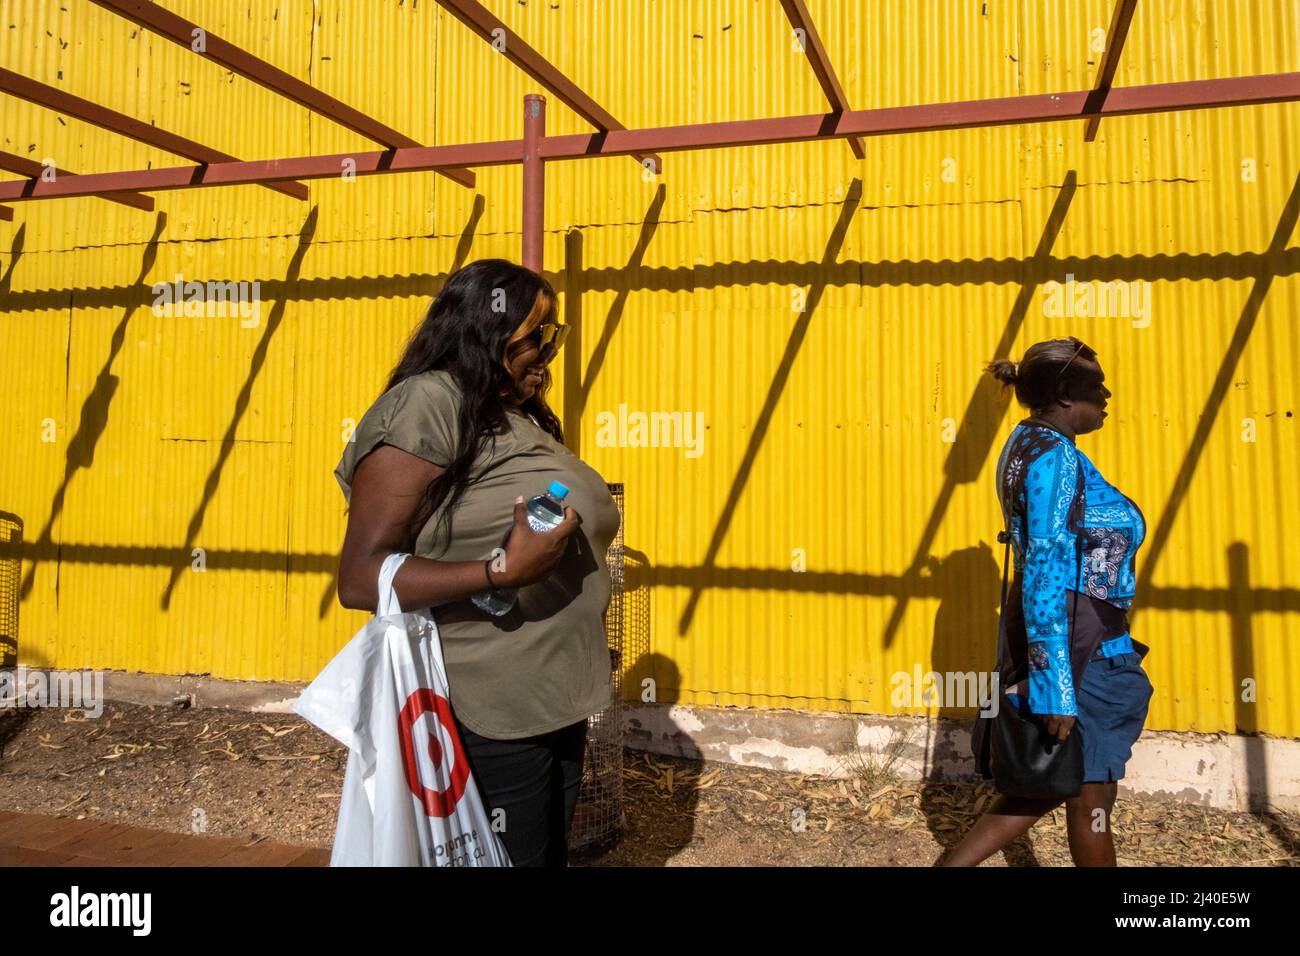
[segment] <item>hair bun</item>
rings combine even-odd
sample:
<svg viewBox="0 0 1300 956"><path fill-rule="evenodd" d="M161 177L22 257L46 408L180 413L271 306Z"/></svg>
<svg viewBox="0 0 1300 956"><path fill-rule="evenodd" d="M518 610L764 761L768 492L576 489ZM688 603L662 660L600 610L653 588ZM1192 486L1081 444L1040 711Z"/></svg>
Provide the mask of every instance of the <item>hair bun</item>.
<svg viewBox="0 0 1300 956"><path fill-rule="evenodd" d="M987 371L996 379L1004 385L1015 385L1019 379L1019 363L1006 359L998 359L988 364Z"/></svg>

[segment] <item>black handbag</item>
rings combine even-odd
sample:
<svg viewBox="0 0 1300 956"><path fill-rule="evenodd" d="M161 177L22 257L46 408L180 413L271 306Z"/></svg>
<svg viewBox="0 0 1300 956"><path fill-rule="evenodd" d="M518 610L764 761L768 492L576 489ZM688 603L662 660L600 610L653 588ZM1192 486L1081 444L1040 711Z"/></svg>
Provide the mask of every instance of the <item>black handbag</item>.
<svg viewBox="0 0 1300 956"><path fill-rule="evenodd" d="M1005 545L996 668L999 676L997 708L994 716L981 718L989 721L989 763L995 788L1006 796L1024 798L1066 798L1079 795L1083 776L1083 755L1079 727L1075 725L1063 743L1047 735L1034 714L1023 715L1002 687L1001 663L1006 639L1005 614L1011 534L1002 530L997 539ZM1071 616L1071 637L1074 631L1074 614ZM1077 598L1074 609L1077 614Z"/></svg>

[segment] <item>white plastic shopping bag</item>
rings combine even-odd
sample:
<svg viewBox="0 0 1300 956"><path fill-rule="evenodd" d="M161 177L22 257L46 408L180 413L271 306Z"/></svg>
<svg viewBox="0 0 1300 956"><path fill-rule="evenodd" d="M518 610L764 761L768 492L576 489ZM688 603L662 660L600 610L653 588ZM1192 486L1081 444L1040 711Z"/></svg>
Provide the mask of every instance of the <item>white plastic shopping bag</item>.
<svg viewBox="0 0 1300 956"><path fill-rule="evenodd" d="M379 578L379 604L376 616L332 659L292 706L296 712L347 747L349 751L330 866L510 866L508 854L492 826L464 755L449 704L446 676L436 624L427 611L402 612L393 589L394 574L409 554L392 554L384 561Z"/></svg>

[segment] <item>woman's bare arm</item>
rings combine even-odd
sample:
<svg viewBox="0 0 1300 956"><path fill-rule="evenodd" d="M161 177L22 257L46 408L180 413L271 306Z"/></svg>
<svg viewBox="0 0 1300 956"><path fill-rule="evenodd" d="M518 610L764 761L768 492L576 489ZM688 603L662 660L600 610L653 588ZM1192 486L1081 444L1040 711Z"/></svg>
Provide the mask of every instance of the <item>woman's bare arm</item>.
<svg viewBox="0 0 1300 956"><path fill-rule="evenodd" d="M347 528L340 559L337 596L345 608L374 611L378 603L378 575L384 560L392 553L412 551L411 542L404 540L404 528L417 509L427 485L443 472L443 468L393 446L381 443L358 463L353 477ZM394 588L402 608L431 607L457 600L488 589L484 561L440 561L412 556L405 561L394 579Z"/></svg>
<svg viewBox="0 0 1300 956"><path fill-rule="evenodd" d="M352 481L347 529L341 554L337 590L341 605L351 609L375 611L378 603L378 574L385 559L394 552L412 552L414 543L404 539L405 529L418 507L427 486L445 469L396 447L381 443L358 463ZM444 561L412 556L403 563L394 579L394 588L402 608L436 607L496 587L517 587L542 579L560 562L569 536L576 530L579 519L572 508L566 508L566 520L549 533L536 533L528 526L522 497L515 502L514 525L505 549L504 570L493 572L489 583L484 559L467 561Z"/></svg>

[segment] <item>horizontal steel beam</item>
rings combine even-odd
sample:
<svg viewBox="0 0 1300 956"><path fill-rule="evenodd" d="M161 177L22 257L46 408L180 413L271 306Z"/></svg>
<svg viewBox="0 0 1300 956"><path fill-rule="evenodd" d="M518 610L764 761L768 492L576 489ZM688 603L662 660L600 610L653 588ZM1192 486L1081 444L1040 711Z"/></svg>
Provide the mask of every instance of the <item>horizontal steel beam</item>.
<svg viewBox="0 0 1300 956"><path fill-rule="evenodd" d="M633 155L651 152L733 147L1076 120L1085 118L1090 90L1074 92L789 117L546 137L540 150L547 161ZM230 163L78 176L52 182L0 183L0 202L89 195L126 190L151 191L339 177L347 162L355 164L356 176L522 163L523 140L504 141ZM1197 81L1113 89L1098 115L1111 117L1299 101L1300 72Z"/></svg>
<svg viewBox="0 0 1300 956"><path fill-rule="evenodd" d="M24 177L40 178L47 170L44 164L26 157L0 150L0 168ZM154 210L155 202L152 197L135 192L107 193L99 196L105 200L149 212ZM66 168L55 167L54 176L72 176L77 174Z"/></svg>
<svg viewBox="0 0 1300 956"><path fill-rule="evenodd" d="M100 6L211 61L359 134L391 148L420 146L419 142L386 125L195 24L149 0L90 0ZM475 184L474 174L467 170L441 170L444 175L461 185L472 188Z"/></svg>
<svg viewBox="0 0 1300 956"><path fill-rule="evenodd" d="M238 162L236 157L157 127L62 90L0 67L0 91L16 97L171 153L202 163L217 163ZM307 186L289 182L266 182L266 187L301 200L309 198Z"/></svg>

